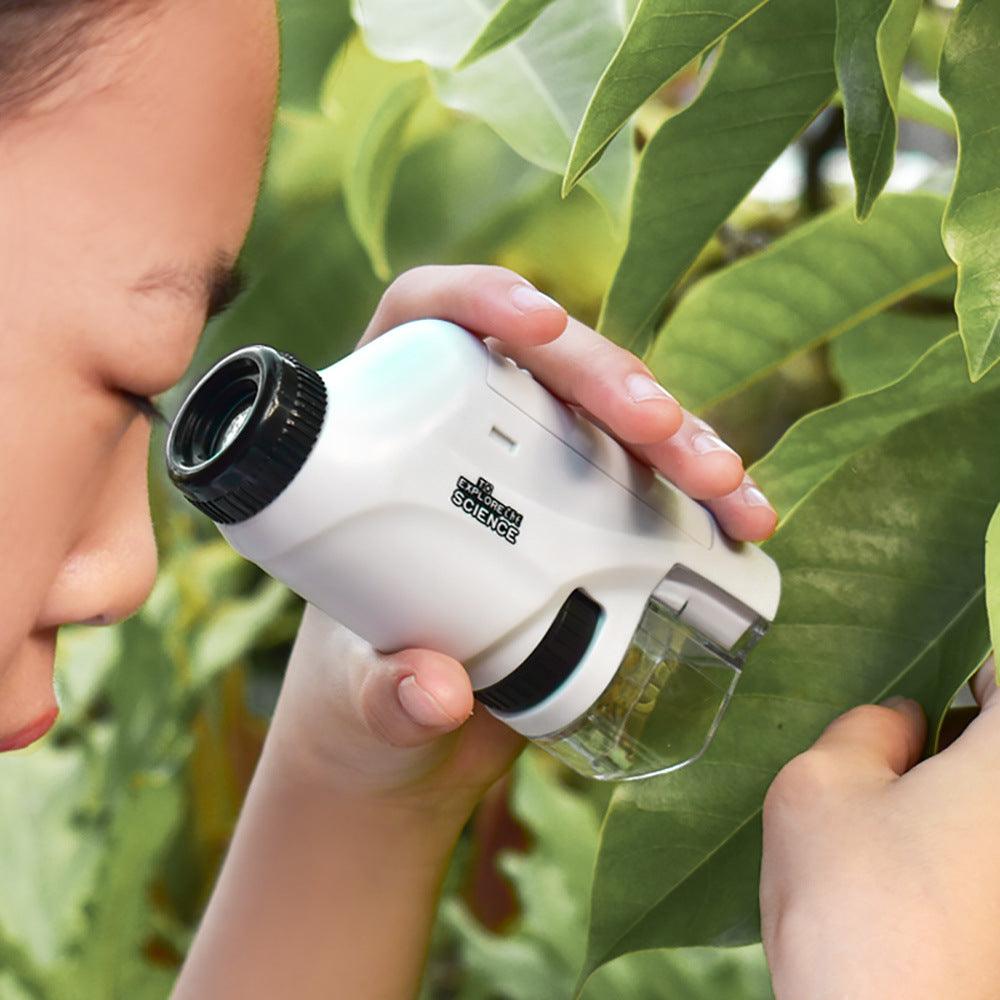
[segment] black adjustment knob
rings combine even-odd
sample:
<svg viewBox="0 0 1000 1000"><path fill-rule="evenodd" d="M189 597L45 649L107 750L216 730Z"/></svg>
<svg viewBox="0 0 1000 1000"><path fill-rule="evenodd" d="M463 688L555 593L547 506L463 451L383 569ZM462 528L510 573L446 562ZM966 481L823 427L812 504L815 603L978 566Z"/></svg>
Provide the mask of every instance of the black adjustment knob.
<svg viewBox="0 0 1000 1000"><path fill-rule="evenodd" d="M326 387L318 374L292 356L262 345L240 349L216 364L199 382L186 399L172 425L165 448L169 476L191 503L219 524L232 524L248 519L268 506L292 481L308 457L322 429L326 408Z"/></svg>
<svg viewBox="0 0 1000 1000"><path fill-rule="evenodd" d="M511 673L497 683L475 692L475 696L480 702L497 711L511 713L524 711L538 704L562 685L580 663L594 635L602 613L602 607L578 587L570 594L557 613L550 627L526 660Z"/></svg>

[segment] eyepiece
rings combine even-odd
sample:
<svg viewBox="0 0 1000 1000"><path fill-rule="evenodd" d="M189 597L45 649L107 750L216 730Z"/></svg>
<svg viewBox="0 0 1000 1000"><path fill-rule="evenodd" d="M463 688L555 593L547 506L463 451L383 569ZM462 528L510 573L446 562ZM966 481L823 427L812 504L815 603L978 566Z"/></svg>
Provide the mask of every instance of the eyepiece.
<svg viewBox="0 0 1000 1000"><path fill-rule="evenodd" d="M220 525L244 521L265 508L288 486L304 463L321 431L326 409L326 388L320 376L293 356L263 345L242 348L218 362L195 386L182 405L168 435L166 454L168 474L190 502Z"/></svg>

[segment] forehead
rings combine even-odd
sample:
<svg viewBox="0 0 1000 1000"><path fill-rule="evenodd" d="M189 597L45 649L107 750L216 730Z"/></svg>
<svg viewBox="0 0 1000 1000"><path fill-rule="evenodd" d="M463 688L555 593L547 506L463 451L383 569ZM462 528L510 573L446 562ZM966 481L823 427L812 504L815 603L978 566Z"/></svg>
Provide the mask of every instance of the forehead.
<svg viewBox="0 0 1000 1000"><path fill-rule="evenodd" d="M123 292L157 270L185 275L238 252L253 212L273 114L277 69L277 26L273 0L166 0L152 5L152 11L114 21L37 110L0 128L0 276L0 322L5 310L31 311L46 331L67 329L48 313L72 300L74 328L84 330L115 326L109 303L124 303ZM151 288L133 298L138 323L175 316L183 301L164 282L162 297ZM48 284L48 299L39 293L39 283Z"/></svg>
<svg viewBox="0 0 1000 1000"><path fill-rule="evenodd" d="M136 231L135 239L148 242L154 228L162 241L239 240L256 195L273 112L276 75L276 18L272 0L170 0L123 18L112 18L56 89L48 93L37 110L0 127L0 166L6 181L0 189L5 222L16 216L15 205L2 193L24 200L43 188L49 197L30 206L67 234L88 234L94 243L106 229L117 229L115 236L129 244L129 222ZM124 246L122 256L135 263L136 245Z"/></svg>

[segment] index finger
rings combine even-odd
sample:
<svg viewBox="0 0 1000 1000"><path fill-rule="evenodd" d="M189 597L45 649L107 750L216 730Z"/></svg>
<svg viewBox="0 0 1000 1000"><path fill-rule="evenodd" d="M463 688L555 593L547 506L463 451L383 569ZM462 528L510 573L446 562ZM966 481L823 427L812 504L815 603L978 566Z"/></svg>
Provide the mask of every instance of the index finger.
<svg viewBox="0 0 1000 1000"><path fill-rule="evenodd" d="M487 346L525 368L564 403L584 409L584 415L616 439L641 462L656 468L689 496L706 501L725 532L735 539L758 540L771 535L777 516L758 489L747 480L740 457L721 440L711 427L684 411L639 358L568 315L558 304L535 290L518 275L503 268L468 265L460 267L422 267L402 275L387 292L358 347L406 320L429 317L451 320L484 337Z"/></svg>
<svg viewBox="0 0 1000 1000"><path fill-rule="evenodd" d="M355 350L396 326L412 320L432 317L451 321L483 336L492 336L511 343L538 344L553 340L565 329L568 317L565 309L516 273L497 266L473 265L442 266L428 265L405 271L387 289Z"/></svg>
<svg viewBox="0 0 1000 1000"><path fill-rule="evenodd" d="M618 388L631 375L648 378L656 385L647 367L635 356L568 316L564 308L514 272L503 267L470 264L451 267L424 266L403 273L390 285L355 350L401 323L430 316L454 322L479 335L494 349L530 371L549 391L567 403L581 405L614 428L613 433L633 442L662 441L681 427L682 411L676 400L661 387L643 408L636 407ZM601 407L595 410L594 399L602 400Z"/></svg>
<svg viewBox="0 0 1000 1000"><path fill-rule="evenodd" d="M505 268L479 265L418 267L401 275L388 289L355 350L393 327L410 320L431 317L452 321L481 336L494 351L505 354L534 375L551 392L567 404L579 404L608 425L615 436L634 443L662 441L680 429L684 415L678 403L657 383L641 360L570 317L559 304L530 285L523 277ZM656 391L638 407L621 389L630 376L649 379Z"/></svg>

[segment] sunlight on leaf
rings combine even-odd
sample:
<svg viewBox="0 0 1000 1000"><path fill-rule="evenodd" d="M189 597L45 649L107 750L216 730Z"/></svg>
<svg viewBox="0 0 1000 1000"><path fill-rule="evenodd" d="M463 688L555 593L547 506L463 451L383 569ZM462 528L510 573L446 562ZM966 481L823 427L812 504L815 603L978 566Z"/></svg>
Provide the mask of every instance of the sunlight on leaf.
<svg viewBox="0 0 1000 1000"><path fill-rule="evenodd" d="M463 69L494 50L507 44L524 33L542 11L555 0L506 0L503 4L496 10L466 54L456 68Z"/></svg>
<svg viewBox="0 0 1000 1000"><path fill-rule="evenodd" d="M595 163L609 143L640 105L692 61L725 36L767 0L722 0L706 5L705 0L642 0L619 47L597 85L574 141L565 175L563 191L568 192Z"/></svg>
<svg viewBox="0 0 1000 1000"><path fill-rule="evenodd" d="M496 4L475 0L409 0L404 6L390 0L355 0L355 12L370 49L382 58L397 61L418 59L431 66L437 97L448 107L480 118L525 159L559 175L563 173L573 139L594 86L622 38L621 11L616 0L579 0L548 5L517 38L460 71L449 70L485 24ZM632 153L628 137L623 135L588 178L585 187L603 206L616 226L623 222L632 170Z"/></svg>
<svg viewBox="0 0 1000 1000"><path fill-rule="evenodd" d="M911 295L934 285L954 269L941 243L940 224L944 201L933 194L883 196L867 222L858 223L849 205L828 211L773 242L769 247L701 280L682 300L653 343L645 360L687 407L700 411L741 392L791 357L835 337Z"/></svg>

